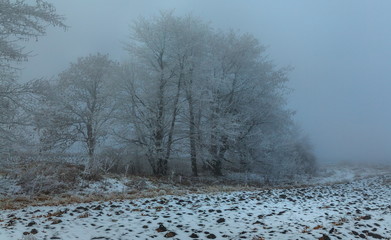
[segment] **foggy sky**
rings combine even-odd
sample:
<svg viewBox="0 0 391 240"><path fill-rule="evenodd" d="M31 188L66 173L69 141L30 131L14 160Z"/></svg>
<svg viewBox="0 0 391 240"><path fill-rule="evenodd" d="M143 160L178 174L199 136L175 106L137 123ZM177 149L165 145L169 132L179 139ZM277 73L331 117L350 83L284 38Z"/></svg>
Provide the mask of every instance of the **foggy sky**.
<svg viewBox="0 0 391 240"><path fill-rule="evenodd" d="M277 0L264 1L254 0L239 1L231 0L169 0L159 1L145 0L141 1L131 0L67 0L65 1L53 1L59 13L67 17L66 24L71 27L65 32L60 29L48 29L48 34L37 42L26 43L26 50L32 50L34 56L28 62L21 65L23 69L21 77L24 81L44 76L50 78L67 68L69 63L80 57L98 52L107 53L116 60L124 60L128 57L121 44L127 40L131 22L139 16L155 16L162 10L174 9L177 15L191 14L211 23L214 28L239 30L243 33L248 32L256 36L267 49L267 55L280 67L290 65L296 68L289 74L290 80L289 86L295 90L289 97L289 107L297 111L295 119L312 141L316 155L322 161L339 161L343 160L366 161L391 161L391 13L391 1L329 0L318 1L308 0L293 1Z"/></svg>

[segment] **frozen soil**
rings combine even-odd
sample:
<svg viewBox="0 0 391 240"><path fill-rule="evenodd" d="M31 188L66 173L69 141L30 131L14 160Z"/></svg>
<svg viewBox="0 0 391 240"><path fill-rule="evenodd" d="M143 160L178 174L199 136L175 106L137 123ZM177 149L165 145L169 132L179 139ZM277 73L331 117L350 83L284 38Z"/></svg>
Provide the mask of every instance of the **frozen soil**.
<svg viewBox="0 0 391 240"><path fill-rule="evenodd" d="M362 239L391 239L391 173L348 182L304 187L290 187L234 192L225 192L209 194L190 194L179 196L170 195L119 201L100 201L60 206L46 206L28 207L16 210L1 210L0 215L0 239L92 239L232 239Z"/></svg>

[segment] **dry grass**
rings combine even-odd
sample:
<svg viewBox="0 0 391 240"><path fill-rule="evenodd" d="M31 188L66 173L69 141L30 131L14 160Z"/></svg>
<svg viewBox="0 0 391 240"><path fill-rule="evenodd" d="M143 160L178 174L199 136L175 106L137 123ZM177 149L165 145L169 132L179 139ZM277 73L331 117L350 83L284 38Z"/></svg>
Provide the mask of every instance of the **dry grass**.
<svg viewBox="0 0 391 240"><path fill-rule="evenodd" d="M0 204L0 209L18 209L30 206L57 206L73 204L108 201L116 201L129 200L143 198L152 198L169 195L181 196L191 194L215 194L223 192L252 191L275 189L285 189L309 187L308 185L292 186L278 186L280 187L266 185L260 186L249 186L235 182L223 184L215 179L213 183L209 180L188 179L185 184L173 183L170 179L155 178L153 177L149 178L133 177L128 180L133 183L148 182L150 183L155 187L151 188L147 186L138 187L138 185L129 185L129 190L124 192L108 193L104 192L87 194L71 194L67 193L59 194L43 194L35 196L17 196L1 199Z"/></svg>
<svg viewBox="0 0 391 240"><path fill-rule="evenodd" d="M212 194L224 192L245 191L252 191L259 190L259 188L250 187L222 185L199 185L196 187L169 184L165 183L156 183L159 187L152 189L137 190L133 189L128 191L119 193L97 193L80 195L82 194L74 195L69 194L49 195L43 194L36 196L19 196L2 199L0 203L0 209L5 210L9 209L10 210L20 209L29 206L57 206L73 204L106 201L114 201L129 200L143 198L153 198L168 195L182 196L189 194Z"/></svg>
<svg viewBox="0 0 391 240"><path fill-rule="evenodd" d="M0 209L18 209L30 206L58 206L72 204L106 201L115 201L128 200L142 198L153 198L168 195L174 195L178 196L190 194L212 194L224 192L247 191L254 191L274 189L280 189L303 188L311 187L311 185L284 185L280 186L260 184L256 185L249 185L237 181L233 181L223 177L221 178L207 177L203 176L198 178L182 176L184 177L174 179L169 177L163 178L149 177L131 176L127 178L125 185L129 189L122 192L110 193L103 191L99 193L96 192L91 194L78 192L74 193L46 194L33 195L11 196L1 199L0 204ZM383 183L389 185L391 181L389 176L384 176ZM73 182L74 179L72 175L71 180L67 176L66 181ZM339 184L334 182L325 185ZM118 177L118 175L108 177L113 178Z"/></svg>

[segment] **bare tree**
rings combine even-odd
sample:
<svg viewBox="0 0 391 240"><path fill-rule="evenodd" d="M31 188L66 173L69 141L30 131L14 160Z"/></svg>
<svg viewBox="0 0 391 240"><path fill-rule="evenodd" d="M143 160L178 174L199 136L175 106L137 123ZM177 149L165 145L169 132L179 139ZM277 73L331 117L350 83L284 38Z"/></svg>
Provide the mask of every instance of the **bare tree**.
<svg viewBox="0 0 391 240"><path fill-rule="evenodd" d="M106 56L108 55L96 54L83 58L79 58L76 63L72 63L70 67L59 75L58 83L53 88L54 94L46 96L50 104L48 113L50 122L45 121L41 125L42 129L42 141L46 147L53 147L57 144L66 148L77 142L83 143L86 148L89 159L87 169L93 169L97 144L105 138L109 132L108 128L111 124L116 106L113 100L113 92L111 86L114 81L114 69L117 65Z"/></svg>

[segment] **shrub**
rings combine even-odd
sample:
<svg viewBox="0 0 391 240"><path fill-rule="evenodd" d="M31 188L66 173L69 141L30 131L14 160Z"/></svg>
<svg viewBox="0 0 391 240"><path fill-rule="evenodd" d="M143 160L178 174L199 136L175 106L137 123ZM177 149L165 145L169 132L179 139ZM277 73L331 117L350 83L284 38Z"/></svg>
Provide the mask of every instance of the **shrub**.
<svg viewBox="0 0 391 240"><path fill-rule="evenodd" d="M83 170L82 166L75 165L67 163L49 162L29 162L31 163L22 164L19 168L17 176L18 183L21 187L23 192L29 194L36 195L41 194L62 193L76 185L79 181Z"/></svg>

